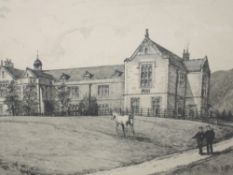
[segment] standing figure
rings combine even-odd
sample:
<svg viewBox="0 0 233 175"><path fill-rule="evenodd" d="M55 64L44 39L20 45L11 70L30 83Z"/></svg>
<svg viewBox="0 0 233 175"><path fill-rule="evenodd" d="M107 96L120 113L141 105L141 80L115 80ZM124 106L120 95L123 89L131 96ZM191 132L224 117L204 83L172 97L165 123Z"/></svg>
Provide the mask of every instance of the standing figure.
<svg viewBox="0 0 233 175"><path fill-rule="evenodd" d="M199 127L199 131L197 132L193 138L194 139L196 139L198 148L199 150L199 154L202 155L203 153L202 146L203 148L203 142L205 135L203 129L203 127Z"/></svg>
<svg viewBox="0 0 233 175"><path fill-rule="evenodd" d="M213 129L212 129L210 125L209 126L208 124L207 129L205 133L205 135L207 146L206 144L207 148L207 154L213 154L213 142L215 137L215 133Z"/></svg>

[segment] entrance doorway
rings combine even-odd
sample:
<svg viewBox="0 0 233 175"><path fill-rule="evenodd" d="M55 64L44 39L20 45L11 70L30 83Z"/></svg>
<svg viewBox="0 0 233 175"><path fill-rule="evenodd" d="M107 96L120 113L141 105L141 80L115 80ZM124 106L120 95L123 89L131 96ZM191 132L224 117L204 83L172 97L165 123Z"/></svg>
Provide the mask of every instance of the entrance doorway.
<svg viewBox="0 0 233 175"><path fill-rule="evenodd" d="M139 114L139 104L140 106L139 102L140 104L140 99L138 98L131 98L131 112L134 114Z"/></svg>

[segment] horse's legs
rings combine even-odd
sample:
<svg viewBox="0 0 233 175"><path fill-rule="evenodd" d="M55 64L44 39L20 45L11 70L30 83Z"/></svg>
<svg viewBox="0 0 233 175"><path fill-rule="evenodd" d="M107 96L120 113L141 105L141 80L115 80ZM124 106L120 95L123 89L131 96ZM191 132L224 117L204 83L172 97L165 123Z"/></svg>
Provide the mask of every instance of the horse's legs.
<svg viewBox="0 0 233 175"><path fill-rule="evenodd" d="M119 133L118 132L118 128L119 124L117 122L116 126L116 130L117 136Z"/></svg>
<svg viewBox="0 0 233 175"><path fill-rule="evenodd" d="M125 137L126 137L125 132L125 128L124 124L121 124L124 136Z"/></svg>
<svg viewBox="0 0 233 175"><path fill-rule="evenodd" d="M133 136L135 136L134 125L133 124L129 125L131 126L131 130L133 134Z"/></svg>

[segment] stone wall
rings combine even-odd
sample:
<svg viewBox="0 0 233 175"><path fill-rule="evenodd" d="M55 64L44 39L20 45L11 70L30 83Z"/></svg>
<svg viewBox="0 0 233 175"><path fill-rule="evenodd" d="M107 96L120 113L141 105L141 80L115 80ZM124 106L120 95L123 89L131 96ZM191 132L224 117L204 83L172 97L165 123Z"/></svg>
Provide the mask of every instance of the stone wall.
<svg viewBox="0 0 233 175"><path fill-rule="evenodd" d="M125 63L125 95L124 99L125 107L126 108L130 109L130 99L133 98L140 98L140 108L147 109L147 108L151 108L151 98L154 97L161 97L161 107L164 109L168 108L167 107L167 94L168 84L167 86L168 78L168 59L161 58L161 56L157 55L138 55L132 61L128 62ZM140 87L140 80L141 74L140 65L144 63L148 63L152 64L152 86L149 88L144 88Z"/></svg>
<svg viewBox="0 0 233 175"><path fill-rule="evenodd" d="M202 99L201 95L202 89L202 72L189 72L187 76L187 82L186 99L186 104L185 102L186 108L186 112L189 116L189 112L190 108L195 112L193 113L200 115L201 109Z"/></svg>
<svg viewBox="0 0 233 175"><path fill-rule="evenodd" d="M115 79L92 80L91 80L75 82L69 82L65 83L67 87L78 87L79 89L79 96L73 97L74 96L69 97L71 98L71 104L74 105L78 105L83 98L89 96L89 92L91 95L91 96L96 97L98 105L108 105L109 109L122 109L123 107L123 100L124 84L124 80L115 78ZM98 86L100 86L101 85L108 85L109 87L109 94L106 96L99 96L98 93ZM60 82L55 84L57 87L60 83ZM91 92L89 91L90 89L91 91Z"/></svg>
<svg viewBox="0 0 233 175"><path fill-rule="evenodd" d="M13 77L7 72L5 68L0 66L0 84L4 84L4 89L7 83L8 84L12 79L13 81ZM5 98L4 97L0 97L0 115L7 115L7 107L4 103Z"/></svg>
<svg viewBox="0 0 233 175"><path fill-rule="evenodd" d="M186 77L187 73L184 69L180 69L180 68L172 64L169 64L168 84L168 105L167 109L168 113L169 116L180 115L181 115L180 112L178 114L178 108L182 108L181 109L183 112L185 109L185 102L186 86ZM178 83L180 82L180 74L183 74L184 78L184 80L182 84Z"/></svg>

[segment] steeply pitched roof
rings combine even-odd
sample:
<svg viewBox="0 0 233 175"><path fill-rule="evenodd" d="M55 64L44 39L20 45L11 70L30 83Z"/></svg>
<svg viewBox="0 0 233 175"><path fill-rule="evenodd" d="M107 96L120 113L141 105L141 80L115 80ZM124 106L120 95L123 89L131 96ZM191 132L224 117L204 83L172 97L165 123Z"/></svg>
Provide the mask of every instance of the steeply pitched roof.
<svg viewBox="0 0 233 175"><path fill-rule="evenodd" d="M186 67L187 70L191 72L200 71L203 67L207 59L205 58L201 58L199 59L193 59L184 61L184 63Z"/></svg>
<svg viewBox="0 0 233 175"><path fill-rule="evenodd" d="M13 78L19 79L17 78L22 78L24 73L24 70L17 69L13 67L8 67L4 66L7 71L13 76L15 77Z"/></svg>
<svg viewBox="0 0 233 175"><path fill-rule="evenodd" d="M27 68L27 70L30 70L37 78L41 78L50 79L51 80L55 78L53 76L49 74L44 72L45 71L30 69L32 68Z"/></svg>
<svg viewBox="0 0 233 175"><path fill-rule="evenodd" d="M162 58L169 59L170 63L179 67L185 69L185 67L183 63L183 59L178 56L172 52L168 50L162 46L153 41L148 37L150 36L145 36L144 40L141 43L135 51L130 58L129 58L124 61L129 61L133 60L138 53L140 53L140 49L145 47L146 44L148 48L149 47L152 47L154 52L160 54Z"/></svg>
<svg viewBox="0 0 233 175"><path fill-rule="evenodd" d="M124 65L109 65L105 66L87 67L77 68L59 69L49 70L43 71L47 74L49 74L52 76L58 81L63 73L68 75L71 77L66 81L80 81L85 79L84 75L85 77L86 72L88 72L94 76L89 77L91 78L89 79L95 80L106 79L119 78L124 79ZM122 74L116 74L116 71L122 72Z"/></svg>
<svg viewBox="0 0 233 175"><path fill-rule="evenodd" d="M157 48L161 53L162 55L172 57L170 58L174 58L180 61L182 61L182 58L181 58L172 52L160 45L150 39L153 44L153 46Z"/></svg>
<svg viewBox="0 0 233 175"><path fill-rule="evenodd" d="M172 52L168 50L160 45L151 40L154 46L154 47L158 48L158 49L164 57L168 57L171 64L173 64L181 68L184 68L183 59L178 56Z"/></svg>

